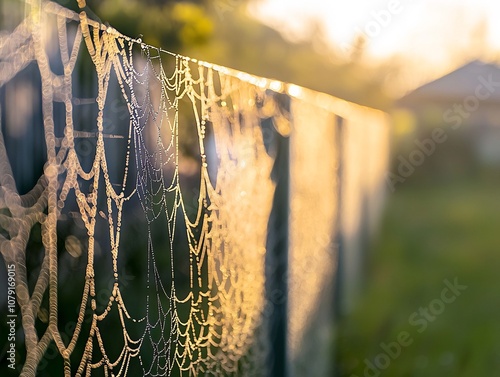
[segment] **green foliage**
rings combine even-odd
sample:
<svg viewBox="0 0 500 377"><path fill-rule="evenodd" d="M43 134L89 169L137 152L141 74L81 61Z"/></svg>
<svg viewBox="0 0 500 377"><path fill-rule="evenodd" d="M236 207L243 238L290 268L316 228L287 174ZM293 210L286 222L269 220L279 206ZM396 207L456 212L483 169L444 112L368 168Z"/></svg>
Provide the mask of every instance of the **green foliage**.
<svg viewBox="0 0 500 377"><path fill-rule="evenodd" d="M177 51L186 46L196 46L206 43L212 36L214 24L213 18L208 14L206 5L202 2L186 2L169 0L160 2L156 1L122 0L109 0L100 2L89 2L89 8L93 9L102 21L107 22L121 32L135 38L142 36L144 42L167 49Z"/></svg>
<svg viewBox="0 0 500 377"><path fill-rule="evenodd" d="M364 376L365 359L372 359L382 351L380 344L393 342L402 331L410 332L414 342L403 350L380 375L387 377L416 376L435 377L442 376L465 377L487 376L500 367L498 360L500 337L497 308L499 304L497 291L500 256L497 251L500 240L497 228L499 222L500 204L497 172L471 177L465 176L452 182L413 184L409 181L400 186L390 200L379 240L374 246L365 294L355 311L339 323L337 351L339 376ZM444 279L455 279L469 287L452 303L420 334L408 323L409 315L440 297Z"/></svg>

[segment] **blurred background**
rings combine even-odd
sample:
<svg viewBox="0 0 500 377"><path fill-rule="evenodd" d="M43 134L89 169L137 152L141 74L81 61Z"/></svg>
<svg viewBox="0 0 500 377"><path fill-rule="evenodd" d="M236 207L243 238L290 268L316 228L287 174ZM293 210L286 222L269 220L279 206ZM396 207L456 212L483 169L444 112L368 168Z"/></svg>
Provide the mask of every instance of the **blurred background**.
<svg viewBox="0 0 500 377"><path fill-rule="evenodd" d="M469 376L473 377L491 375L500 370L500 338L498 280L500 233L497 228L500 224L500 48L500 4L492 0L380 0L333 1L239 0L190 1L132 0L88 1L90 17L113 26L122 33L166 49L254 74L293 83L387 112L391 117L391 162L386 177L387 200L377 232L367 245L358 279L361 287L338 315L331 353L335 376ZM17 1L1 0L1 30L12 30L16 25L12 13L20 12ZM76 2L59 0L60 4L76 10Z"/></svg>

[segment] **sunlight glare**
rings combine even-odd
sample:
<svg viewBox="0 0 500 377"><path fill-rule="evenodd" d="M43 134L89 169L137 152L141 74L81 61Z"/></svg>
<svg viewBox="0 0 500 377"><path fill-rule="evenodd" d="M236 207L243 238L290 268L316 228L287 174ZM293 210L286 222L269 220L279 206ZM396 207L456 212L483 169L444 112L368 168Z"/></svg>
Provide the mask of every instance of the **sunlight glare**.
<svg viewBox="0 0 500 377"><path fill-rule="evenodd" d="M403 0L361 0L350 2L328 2L317 0L302 1L298 0L265 0L250 7L249 11L255 17L280 31L287 38L293 41L307 40L317 28L313 28L316 22L324 32L333 52L349 54L360 35L364 40L368 58L382 60L392 56L401 56L413 59L423 59L443 69L453 64L452 60L468 54L488 58L497 57L500 49L500 24L496 21L500 15L500 3L493 0L462 0L458 1L444 0L423 0L419 1Z"/></svg>

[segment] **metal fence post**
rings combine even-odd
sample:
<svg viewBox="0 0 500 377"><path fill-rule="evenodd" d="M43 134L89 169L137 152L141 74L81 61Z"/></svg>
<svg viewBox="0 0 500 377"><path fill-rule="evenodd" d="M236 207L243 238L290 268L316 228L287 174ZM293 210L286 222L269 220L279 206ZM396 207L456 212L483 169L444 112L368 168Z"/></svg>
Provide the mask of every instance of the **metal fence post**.
<svg viewBox="0 0 500 377"><path fill-rule="evenodd" d="M268 229L266 261L266 298L269 310L268 327L271 347L268 362L268 377L289 377L289 361L287 349L288 294L288 263L289 241L289 212L290 203L289 196L290 174L290 160L289 155L290 149L289 136L285 136L278 133L272 123L272 119L263 120L263 126L274 132L275 162L273 168L272 177L276 185L272 209L268 225ZM290 102L288 96L281 95L275 100L287 110Z"/></svg>
<svg viewBox="0 0 500 377"><path fill-rule="evenodd" d="M336 320L342 315L342 308L344 277L343 265L344 261L343 232L342 228L343 190L342 179L343 181L344 159L343 161L344 146L343 137L344 119L337 115L336 120L336 139L337 161L338 166L337 171L337 185L336 189L337 193L337 208L336 231L335 237L337 246L337 267L334 290L334 315Z"/></svg>

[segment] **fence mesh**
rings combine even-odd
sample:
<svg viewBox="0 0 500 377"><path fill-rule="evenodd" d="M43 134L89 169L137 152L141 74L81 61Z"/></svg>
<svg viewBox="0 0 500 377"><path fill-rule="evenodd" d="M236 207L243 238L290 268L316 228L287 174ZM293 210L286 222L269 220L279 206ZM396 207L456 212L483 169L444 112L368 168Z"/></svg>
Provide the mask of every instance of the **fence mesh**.
<svg viewBox="0 0 500 377"><path fill-rule="evenodd" d="M382 113L301 88L167 52L123 35L112 29L50 2L27 4L24 18L15 29L0 36L0 92L1 110L0 157L0 250L7 268L2 270L1 281L7 281L7 271L15 271L15 309L2 291L2 308L6 318L14 318L15 356L12 364L4 353L1 368L17 370L22 376L49 375L181 376L276 375L278 370L294 375L324 375L329 363L336 269L344 271L341 297L350 297L349 287L355 284L363 249L359 241L368 234L379 211L387 156L387 123Z"/></svg>

